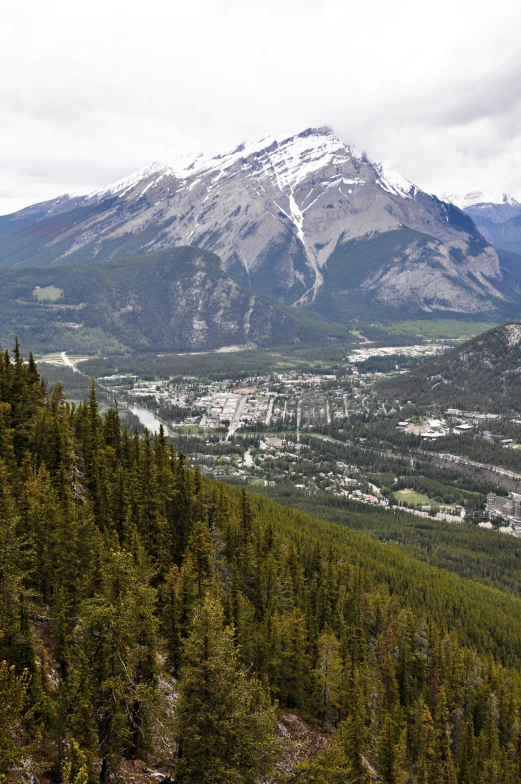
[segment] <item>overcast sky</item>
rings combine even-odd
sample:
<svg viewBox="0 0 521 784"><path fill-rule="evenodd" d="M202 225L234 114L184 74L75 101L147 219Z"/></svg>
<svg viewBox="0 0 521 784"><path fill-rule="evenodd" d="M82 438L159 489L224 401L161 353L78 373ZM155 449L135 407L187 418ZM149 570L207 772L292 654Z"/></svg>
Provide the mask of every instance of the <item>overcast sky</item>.
<svg viewBox="0 0 521 784"><path fill-rule="evenodd" d="M312 125L330 125L341 138L431 192L460 192L474 188L521 192L521 1L515 0L256 0L92 0L2 0L0 7L0 164L0 215L64 192L93 190L156 160L167 163L183 151L227 149L246 139L254 141L270 134L292 134Z"/></svg>

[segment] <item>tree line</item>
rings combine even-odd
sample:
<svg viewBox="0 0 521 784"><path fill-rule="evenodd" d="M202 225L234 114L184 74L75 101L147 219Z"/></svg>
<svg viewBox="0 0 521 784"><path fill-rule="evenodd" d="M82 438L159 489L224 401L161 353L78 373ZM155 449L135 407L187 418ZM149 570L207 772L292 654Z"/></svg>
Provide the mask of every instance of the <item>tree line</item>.
<svg viewBox="0 0 521 784"><path fill-rule="evenodd" d="M167 771L172 782L215 784L267 781L358 784L518 782L521 771L520 600L431 567L363 535L203 478L165 439L163 432L142 437L125 429L114 409L101 416L94 386L84 404L68 404L59 383L47 390L31 357L25 363L17 346L0 358L0 782L18 782L45 775L47 781L75 784L116 781L124 759L150 759ZM328 732L330 740L322 750L288 770L280 763L286 749L276 730L279 710L289 710Z"/></svg>

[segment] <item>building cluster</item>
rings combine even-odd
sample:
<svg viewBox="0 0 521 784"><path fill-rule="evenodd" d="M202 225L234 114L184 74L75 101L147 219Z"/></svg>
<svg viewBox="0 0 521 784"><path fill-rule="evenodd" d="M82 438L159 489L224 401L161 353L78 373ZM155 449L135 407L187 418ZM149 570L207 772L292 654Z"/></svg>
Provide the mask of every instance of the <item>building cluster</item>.
<svg viewBox="0 0 521 784"><path fill-rule="evenodd" d="M361 349L355 349L352 354L347 357L348 361L352 363L360 363L378 357L391 357L395 356L406 357L433 357L447 350L451 346L436 344L422 344L411 346L400 346L368 347Z"/></svg>
<svg viewBox="0 0 521 784"><path fill-rule="evenodd" d="M420 436L426 439L435 439L450 435L472 434L480 436L486 440L499 442L505 446L513 444L513 439L507 439L502 435L497 435L486 429L482 431L483 422L489 419L497 419L499 415L489 414L467 413L454 409L449 409L445 412L448 419L432 419L414 420L408 419L398 422L397 429L407 434Z"/></svg>
<svg viewBox="0 0 521 784"><path fill-rule="evenodd" d="M347 417L348 407L345 391L341 388L330 389L337 376L331 374L318 376L311 373L289 371L270 375L250 377L239 382L231 380L203 382L192 378L174 378L150 381L127 375L114 374L100 379L114 391L120 392L127 402L155 407L174 406L184 410L175 421L176 426L196 426L205 431L225 429L230 437L238 430L253 426L257 430L274 428L282 430L286 427L309 427L331 423L332 419L338 420Z"/></svg>
<svg viewBox="0 0 521 784"><path fill-rule="evenodd" d="M456 421L464 422L473 426L479 425L487 420L493 420L500 419L500 415L491 413L467 412L454 408L450 408L446 410L446 415L453 418Z"/></svg>
<svg viewBox="0 0 521 784"><path fill-rule="evenodd" d="M421 422L413 422L410 420L405 420L398 423L397 428L407 434L420 436L427 439L436 439L450 434L451 430L446 421L438 419L428 419Z"/></svg>
<svg viewBox="0 0 521 784"><path fill-rule="evenodd" d="M499 528L502 533L510 533L521 537L521 494L514 493L510 493L508 497L499 496L494 493L488 493L486 503L486 508L489 518L495 521L502 521L508 524ZM487 527L492 527L490 523Z"/></svg>
<svg viewBox="0 0 521 784"><path fill-rule="evenodd" d="M455 434L468 433L473 433L475 437L479 437L490 443L496 443L513 449L517 449L521 448L521 444L519 444L512 438L505 437L504 434L491 432L491 430L484 426L487 421L501 420L500 414L473 412L465 412L458 409L447 409L446 413L447 417L451 420L452 426L451 432ZM518 420L512 419L510 421L515 424L519 424Z"/></svg>

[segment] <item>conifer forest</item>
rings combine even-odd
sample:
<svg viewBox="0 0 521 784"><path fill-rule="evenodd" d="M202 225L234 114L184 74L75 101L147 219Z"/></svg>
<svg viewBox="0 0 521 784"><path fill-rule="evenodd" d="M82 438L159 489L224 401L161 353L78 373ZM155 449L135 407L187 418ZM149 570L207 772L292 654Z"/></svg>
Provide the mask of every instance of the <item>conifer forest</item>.
<svg viewBox="0 0 521 784"><path fill-rule="evenodd" d="M364 533L310 516L239 488L221 484L190 468L162 433L140 435L124 427L115 408L101 416L95 386L83 404L69 404L59 383L47 388L32 357L25 362L17 345L0 355L0 783L85 784L134 781L128 767L159 771L153 780L186 784L291 784L515 784L521 781L521 598L472 579L435 567ZM313 748L301 749L284 729L286 717L295 716L318 738Z"/></svg>

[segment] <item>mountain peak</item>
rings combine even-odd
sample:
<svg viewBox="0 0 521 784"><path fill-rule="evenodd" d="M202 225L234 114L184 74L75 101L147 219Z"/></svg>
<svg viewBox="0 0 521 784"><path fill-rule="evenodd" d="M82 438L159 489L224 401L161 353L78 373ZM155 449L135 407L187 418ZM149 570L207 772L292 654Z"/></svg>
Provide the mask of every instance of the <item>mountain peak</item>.
<svg viewBox="0 0 521 784"><path fill-rule="evenodd" d="M4 236L17 231L17 237L0 244L0 265L70 262L77 257L101 260L131 253L148 253L178 246L202 247L219 254L224 268L237 283L290 305L311 306L328 319L334 311L341 321L349 309L368 308L377 300L386 315L403 304L416 314L436 310L466 312L493 310L505 297L498 287L503 275L497 254L478 233L470 218L465 221L396 172L389 171L342 141L329 127L309 127L292 135L267 136L255 142L245 141L221 152L184 154L167 163L156 162L105 188L80 198L55 200L49 206L49 221L34 242L32 224L45 218L41 205L35 212L5 220ZM70 226L60 214L71 210ZM21 219L28 228L19 233Z"/></svg>
<svg viewBox="0 0 521 784"><path fill-rule="evenodd" d="M311 173L331 164L338 164L347 159L361 160L352 147L342 142L329 126L311 127L292 135L267 136L256 142L244 141L230 150L211 153L183 153L170 163L155 162L108 186L84 194L76 193L70 195L74 198L82 196L87 199L101 200L112 195L122 196L140 182L146 183L146 189L158 184L164 177L173 176L180 180L188 180L193 177L215 171L216 175L220 175L242 161L244 168L249 168L255 162L257 168L264 167L291 188ZM378 173L382 186L391 193L406 196L412 186L397 174L386 172L378 164Z"/></svg>
<svg viewBox="0 0 521 784"><path fill-rule="evenodd" d="M237 166L243 171L255 171L258 178L274 177L279 187L289 193L302 181L316 172L329 166L341 166L347 162L365 163L373 169L375 181L389 194L408 199L413 198L418 189L399 173L384 169L381 163L371 163L365 155L359 155L353 147L341 141L329 126L311 127L292 135L267 136L256 142L244 141L230 150L211 154L197 153L184 153L169 164L156 162L106 187L84 195L86 198L99 200L112 195L122 196L141 181L146 185L142 195L151 187L157 185L165 177L172 176L179 180L187 181L200 176L214 175L216 181Z"/></svg>

